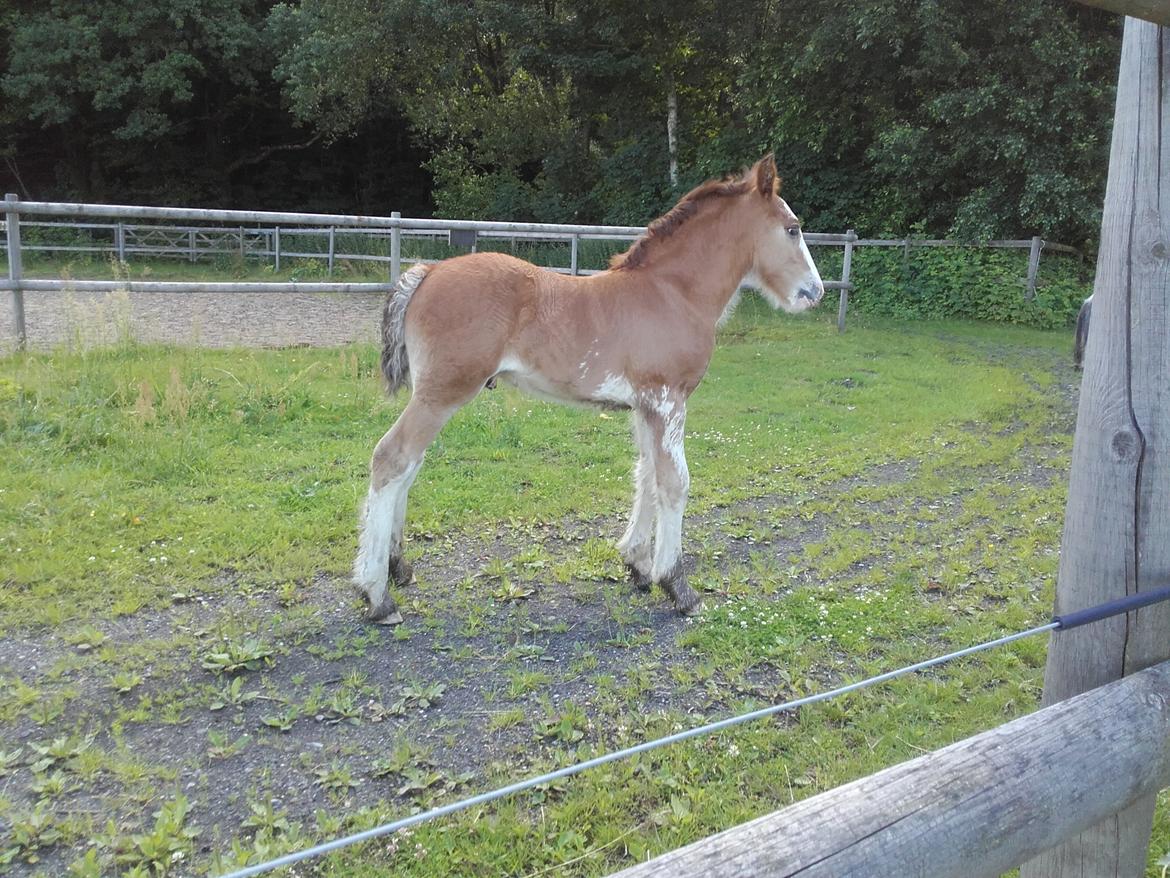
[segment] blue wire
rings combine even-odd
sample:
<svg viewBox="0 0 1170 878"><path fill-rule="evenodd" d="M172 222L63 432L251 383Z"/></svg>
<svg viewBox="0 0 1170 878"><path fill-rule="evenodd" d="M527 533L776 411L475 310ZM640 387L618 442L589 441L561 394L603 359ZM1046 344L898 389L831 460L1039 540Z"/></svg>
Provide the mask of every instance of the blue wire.
<svg viewBox="0 0 1170 878"><path fill-rule="evenodd" d="M228 873L220 878L247 878L365 841L396 832L436 818L484 804L606 764L699 736L714 733L737 725L824 701L979 652L997 647L1040 633L1059 629L1061 622L1054 621L1049 623L872 677L828 691L731 717L609 753L513 784L467 798L259 864Z"/></svg>

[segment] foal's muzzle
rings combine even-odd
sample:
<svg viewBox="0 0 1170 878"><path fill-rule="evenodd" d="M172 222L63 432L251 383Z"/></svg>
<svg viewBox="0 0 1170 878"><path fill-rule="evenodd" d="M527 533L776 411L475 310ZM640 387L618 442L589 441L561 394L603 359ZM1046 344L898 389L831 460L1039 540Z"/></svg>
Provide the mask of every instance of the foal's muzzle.
<svg viewBox="0 0 1170 878"><path fill-rule="evenodd" d="M809 301L810 306L814 306L820 302L823 296L823 288L819 287L801 286L797 293L797 298Z"/></svg>

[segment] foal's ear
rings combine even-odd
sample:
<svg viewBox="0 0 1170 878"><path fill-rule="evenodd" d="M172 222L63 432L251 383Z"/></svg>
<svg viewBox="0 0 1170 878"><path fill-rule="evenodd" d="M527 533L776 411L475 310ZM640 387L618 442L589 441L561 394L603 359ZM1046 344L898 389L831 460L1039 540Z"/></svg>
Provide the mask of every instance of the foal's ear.
<svg viewBox="0 0 1170 878"><path fill-rule="evenodd" d="M754 171L757 191L765 197L771 197L779 193L780 184L774 154L768 154L756 164Z"/></svg>

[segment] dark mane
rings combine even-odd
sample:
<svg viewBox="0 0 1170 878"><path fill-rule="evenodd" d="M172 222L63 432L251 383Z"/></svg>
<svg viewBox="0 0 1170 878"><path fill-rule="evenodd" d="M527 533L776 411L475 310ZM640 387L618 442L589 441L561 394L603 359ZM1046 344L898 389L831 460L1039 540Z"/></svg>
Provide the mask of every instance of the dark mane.
<svg viewBox="0 0 1170 878"><path fill-rule="evenodd" d="M626 252L611 257L610 270L633 270L644 264L659 240L669 237L680 226L696 213L701 204L712 197L740 195L752 189L755 183L750 175L738 178L709 181L700 185L687 194L667 213L652 222L644 235L636 240Z"/></svg>

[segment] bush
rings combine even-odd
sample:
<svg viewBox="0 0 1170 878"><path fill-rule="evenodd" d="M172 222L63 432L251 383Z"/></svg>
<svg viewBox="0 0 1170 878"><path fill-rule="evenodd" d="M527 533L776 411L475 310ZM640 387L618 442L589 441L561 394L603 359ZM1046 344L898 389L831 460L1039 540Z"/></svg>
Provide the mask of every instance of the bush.
<svg viewBox="0 0 1170 878"><path fill-rule="evenodd" d="M1091 292L1091 280L1075 257L1047 253L1041 259L1036 295L1032 301L1026 301L1024 281L1027 274L1028 251L965 247L910 248L909 255L901 248L862 247L854 250L850 306L860 312L906 319L939 318L965 318L1017 324L1041 328L1056 328L1071 325L1084 298Z"/></svg>

